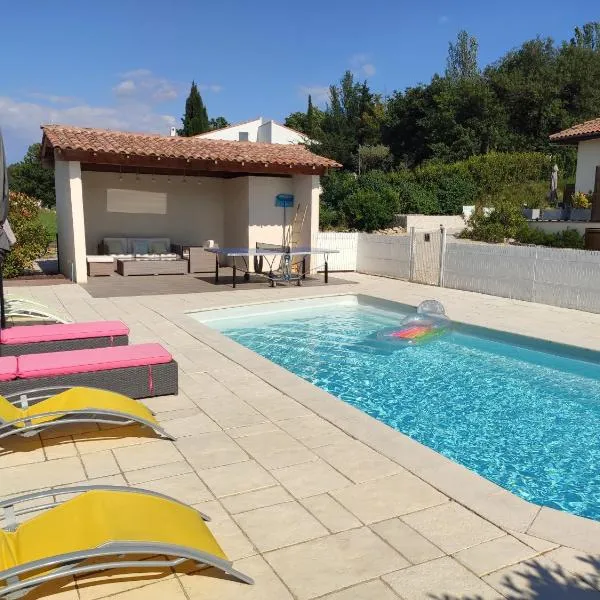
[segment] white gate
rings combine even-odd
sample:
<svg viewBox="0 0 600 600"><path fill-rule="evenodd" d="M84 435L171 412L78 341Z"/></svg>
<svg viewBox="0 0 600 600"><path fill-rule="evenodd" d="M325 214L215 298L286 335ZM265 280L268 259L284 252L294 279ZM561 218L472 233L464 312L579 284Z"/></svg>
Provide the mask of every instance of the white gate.
<svg viewBox="0 0 600 600"><path fill-rule="evenodd" d="M446 242L446 232L444 228L428 232L418 231L411 227L410 262L410 275L409 280L413 282L431 285L443 286L443 271Z"/></svg>

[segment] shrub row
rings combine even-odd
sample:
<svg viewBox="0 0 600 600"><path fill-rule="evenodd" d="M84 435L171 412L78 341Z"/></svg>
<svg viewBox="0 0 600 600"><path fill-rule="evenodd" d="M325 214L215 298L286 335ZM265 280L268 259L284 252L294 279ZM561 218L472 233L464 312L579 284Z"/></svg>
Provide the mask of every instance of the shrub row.
<svg viewBox="0 0 600 600"><path fill-rule="evenodd" d="M463 205L471 205L483 202L492 206L502 203L510 196L518 206L535 198L542 203L551 167L550 157L541 153L492 153L449 164L428 164L413 170L402 170L390 172L370 171L360 176L347 172L334 172L323 178L323 193L321 197L321 228L343 228L369 231L390 226L394 213L444 214L448 215L461 214Z"/></svg>

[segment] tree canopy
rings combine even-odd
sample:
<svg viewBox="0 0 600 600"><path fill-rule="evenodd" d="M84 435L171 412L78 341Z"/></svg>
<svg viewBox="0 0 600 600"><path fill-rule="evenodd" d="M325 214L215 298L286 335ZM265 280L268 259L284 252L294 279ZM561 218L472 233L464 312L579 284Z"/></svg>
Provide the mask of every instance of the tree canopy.
<svg viewBox="0 0 600 600"><path fill-rule="evenodd" d="M317 142L310 149L340 161L345 168L357 171L362 146L375 146L377 151L366 151L370 157L386 155L382 145L390 149L392 167L414 167L427 162L453 162L494 151L505 152L539 151L554 155L564 175L573 174L575 150L550 144L548 136L552 133L600 115L600 21L575 28L572 39L559 42L541 37L526 41L490 65L480 67L478 60L478 39L463 30L450 45L444 75L433 74L429 82L398 90L385 97L373 92L366 81L357 81L351 72L346 72L339 83L330 86L327 104L323 109L315 108L310 97L306 112L292 113L286 120L286 125L302 131Z"/></svg>
<svg viewBox="0 0 600 600"><path fill-rule="evenodd" d="M41 143L35 143L30 145L22 161L9 165L8 168L9 189L13 192L23 194L39 201L41 205L48 208L54 207L56 202L55 191L54 173L52 169L47 169L42 166L41 159Z"/></svg>
<svg viewBox="0 0 600 600"><path fill-rule="evenodd" d="M177 131L178 135L186 137L197 135L208 131L211 129L206 108L204 104L195 82L193 81L191 87L190 92L185 105L185 112L182 121L182 128Z"/></svg>

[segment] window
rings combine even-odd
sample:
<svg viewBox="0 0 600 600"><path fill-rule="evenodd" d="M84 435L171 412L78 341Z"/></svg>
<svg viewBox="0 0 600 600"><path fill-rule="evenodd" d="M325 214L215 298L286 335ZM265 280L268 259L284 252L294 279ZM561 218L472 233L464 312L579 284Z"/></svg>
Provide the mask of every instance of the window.
<svg viewBox="0 0 600 600"><path fill-rule="evenodd" d="M107 189L107 212L153 214L167 214L167 193L162 193L123 189Z"/></svg>
<svg viewBox="0 0 600 600"><path fill-rule="evenodd" d="M249 141L249 133L246 131L240 131L239 134L239 141Z"/></svg>

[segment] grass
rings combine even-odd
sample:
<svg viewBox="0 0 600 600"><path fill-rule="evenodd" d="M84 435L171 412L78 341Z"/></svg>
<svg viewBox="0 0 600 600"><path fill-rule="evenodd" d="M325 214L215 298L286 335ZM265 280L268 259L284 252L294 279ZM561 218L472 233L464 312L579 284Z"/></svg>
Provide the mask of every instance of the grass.
<svg viewBox="0 0 600 600"><path fill-rule="evenodd" d="M48 209L42 208L40 210L38 219L42 223L49 233L52 241L56 239L57 230L56 211Z"/></svg>

